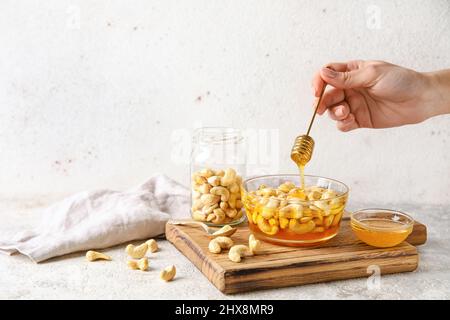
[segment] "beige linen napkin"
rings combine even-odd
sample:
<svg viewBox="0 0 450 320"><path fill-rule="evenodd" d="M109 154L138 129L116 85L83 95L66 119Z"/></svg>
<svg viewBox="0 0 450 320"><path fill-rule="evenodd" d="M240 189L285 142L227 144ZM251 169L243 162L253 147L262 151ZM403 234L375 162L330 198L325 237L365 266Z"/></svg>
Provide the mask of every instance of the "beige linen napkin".
<svg viewBox="0 0 450 320"><path fill-rule="evenodd" d="M156 175L143 184L135 188L122 192L110 190L100 190L89 192L82 192L67 198L45 209L40 225L34 229L20 232L11 239L0 239L0 252L10 254L18 252L27 256L33 261L37 263L53 257L84 250L105 248L132 240L150 238L163 234L165 225L169 218L186 218L189 214L189 190L180 184L164 175Z"/></svg>

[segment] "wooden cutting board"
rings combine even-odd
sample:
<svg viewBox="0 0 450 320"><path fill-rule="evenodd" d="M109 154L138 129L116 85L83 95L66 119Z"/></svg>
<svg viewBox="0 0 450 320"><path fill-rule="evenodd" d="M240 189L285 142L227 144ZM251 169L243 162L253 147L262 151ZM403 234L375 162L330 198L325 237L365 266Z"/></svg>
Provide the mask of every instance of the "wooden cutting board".
<svg viewBox="0 0 450 320"><path fill-rule="evenodd" d="M285 247L262 242L262 254L246 258L242 263L231 262L228 258L228 250L220 254L213 254L208 251L209 240L201 229L187 226L166 225L166 238L180 251L223 293L233 293L263 289L275 288L336 280L370 276L372 272L367 271L369 266L376 265L380 267L381 274L386 274L413 271L418 267L418 253L415 246L426 242L427 233L425 225L416 222L413 231L405 242L393 248L375 248L362 243L353 235L348 217L342 220L339 234L334 238L321 246L309 248ZM232 237L236 244L247 244L250 232L246 225L241 225Z"/></svg>

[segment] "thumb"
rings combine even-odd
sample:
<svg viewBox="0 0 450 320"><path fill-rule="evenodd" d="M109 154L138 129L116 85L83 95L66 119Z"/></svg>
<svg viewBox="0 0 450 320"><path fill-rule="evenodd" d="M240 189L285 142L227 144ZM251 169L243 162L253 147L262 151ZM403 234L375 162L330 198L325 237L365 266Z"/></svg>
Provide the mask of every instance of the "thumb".
<svg viewBox="0 0 450 320"><path fill-rule="evenodd" d="M320 73L323 80L334 87L340 89L346 89L355 88L366 87L370 80L367 76L363 69L359 69L351 71L338 72L330 68L322 68Z"/></svg>

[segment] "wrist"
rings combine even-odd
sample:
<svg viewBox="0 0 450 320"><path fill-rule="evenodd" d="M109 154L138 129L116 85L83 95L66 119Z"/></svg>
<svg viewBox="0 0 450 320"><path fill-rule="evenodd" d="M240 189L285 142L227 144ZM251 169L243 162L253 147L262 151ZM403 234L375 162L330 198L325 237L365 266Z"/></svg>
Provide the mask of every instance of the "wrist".
<svg viewBox="0 0 450 320"><path fill-rule="evenodd" d="M444 70L440 71L421 73L424 83L424 91L422 97L424 102L424 106L427 110L428 117L431 117L439 115L446 114L450 113L450 70Z"/></svg>

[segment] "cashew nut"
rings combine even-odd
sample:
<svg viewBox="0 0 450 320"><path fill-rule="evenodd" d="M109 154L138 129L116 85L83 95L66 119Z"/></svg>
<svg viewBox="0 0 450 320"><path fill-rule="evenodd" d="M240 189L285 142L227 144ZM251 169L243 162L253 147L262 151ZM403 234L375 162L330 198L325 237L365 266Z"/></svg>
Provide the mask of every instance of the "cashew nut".
<svg viewBox="0 0 450 320"><path fill-rule="evenodd" d="M165 281L167 282L173 280L176 274L176 269L174 265L171 265L162 270L160 274L160 278Z"/></svg>
<svg viewBox="0 0 450 320"><path fill-rule="evenodd" d="M291 204L289 205L288 205L279 210L279 217L281 218L298 219L302 218L303 214L302 213L302 206L298 204Z"/></svg>
<svg viewBox="0 0 450 320"><path fill-rule="evenodd" d="M263 217L259 215L257 218L256 222L260 230L265 233L269 235L273 235L277 233L279 229L278 226L271 226Z"/></svg>
<svg viewBox="0 0 450 320"><path fill-rule="evenodd" d="M146 242L148 246L148 251L149 249L151 253L153 253L157 251L158 251L159 248L157 243L156 240L152 239L148 240Z"/></svg>
<svg viewBox="0 0 450 320"><path fill-rule="evenodd" d="M337 194L335 191L328 189L330 190L325 191L321 196L321 199L325 200L334 198L338 195Z"/></svg>
<svg viewBox="0 0 450 320"><path fill-rule="evenodd" d="M144 243L138 246L135 246L131 244L128 245L125 250L127 254L131 257L135 259L140 259L144 257L148 249L148 244L146 243Z"/></svg>
<svg viewBox="0 0 450 320"><path fill-rule="evenodd" d="M280 217L279 220L280 227L281 229L285 229L288 225L289 223L289 219Z"/></svg>
<svg viewBox="0 0 450 320"><path fill-rule="evenodd" d="M297 198L301 200L306 200L306 196L304 192L301 188L292 188L288 193L288 198Z"/></svg>
<svg viewBox="0 0 450 320"><path fill-rule="evenodd" d="M229 225L224 225L223 227L213 233L213 235L219 235L228 231L234 228Z"/></svg>
<svg viewBox="0 0 450 320"><path fill-rule="evenodd" d="M233 193L229 195L228 203L229 207L234 209L235 207L236 209L237 194L233 194Z"/></svg>
<svg viewBox="0 0 450 320"><path fill-rule="evenodd" d="M291 219L289 223L289 229L294 232L298 234L302 234L310 232L315 228L315 224L314 221L308 221L307 223L301 224L295 219Z"/></svg>
<svg viewBox="0 0 450 320"><path fill-rule="evenodd" d="M201 212L205 215L211 214L212 213L214 209L218 208L218 203L217 203L210 205L206 205L203 207Z"/></svg>
<svg viewBox="0 0 450 320"><path fill-rule="evenodd" d="M194 174L193 176L193 180L196 184L201 185L206 183L207 182L207 178L204 177L197 174Z"/></svg>
<svg viewBox="0 0 450 320"><path fill-rule="evenodd" d="M192 207L192 211L195 211L202 208L204 205L202 200L200 199L198 199L194 201Z"/></svg>
<svg viewBox="0 0 450 320"><path fill-rule="evenodd" d="M111 257L105 254L98 252L90 250L86 252L86 259L90 262L98 260L112 260Z"/></svg>
<svg viewBox="0 0 450 320"><path fill-rule="evenodd" d="M203 169L199 172L200 176L207 178L208 178L214 175L214 171L208 168L204 168L206 169Z"/></svg>
<svg viewBox="0 0 450 320"><path fill-rule="evenodd" d="M259 250L260 252L261 242L258 240L257 240L253 234L250 234L249 239L249 246L250 252L254 255L258 253Z"/></svg>
<svg viewBox="0 0 450 320"><path fill-rule="evenodd" d="M211 177L207 179L208 183L214 187L219 186L220 184L221 177L219 176L211 176Z"/></svg>
<svg viewBox="0 0 450 320"><path fill-rule="evenodd" d="M314 190L310 192L307 196L308 200L318 200L320 199L322 194L318 191L316 190Z"/></svg>
<svg viewBox="0 0 450 320"><path fill-rule="evenodd" d="M228 256L230 260L237 263L241 262L241 260L243 257L252 255L250 250L249 247L248 247L244 245L235 245L230 248Z"/></svg>
<svg viewBox="0 0 450 320"><path fill-rule="evenodd" d="M221 201L219 205L222 210L226 210L228 207L228 203L226 202Z"/></svg>
<svg viewBox="0 0 450 320"><path fill-rule="evenodd" d="M344 211L343 209L341 212L335 215L332 223L331 226L337 226L339 223L343 215Z"/></svg>
<svg viewBox="0 0 450 320"><path fill-rule="evenodd" d="M193 219L197 221L206 221L207 215L203 213L200 211L194 211L192 215Z"/></svg>
<svg viewBox="0 0 450 320"><path fill-rule="evenodd" d="M148 259L149 258L145 257L138 260L139 261L133 260L128 260L127 263L128 267L133 270L137 270L138 269L142 271L147 271L148 269L149 264Z"/></svg>
<svg viewBox="0 0 450 320"><path fill-rule="evenodd" d="M148 259L147 257L144 257L139 260L138 261L138 266L141 271L147 271L148 269L149 264Z"/></svg>
<svg viewBox="0 0 450 320"><path fill-rule="evenodd" d="M214 224L219 224L223 222L225 218L225 213L222 209L218 208L213 210L213 213L208 215L207 220L209 222L216 223Z"/></svg>
<svg viewBox="0 0 450 320"><path fill-rule="evenodd" d="M200 199L204 205L205 206L207 206L215 204L219 202L221 197L213 194L207 193L208 194L203 194L200 198Z"/></svg>
<svg viewBox="0 0 450 320"><path fill-rule="evenodd" d="M224 202L228 201L228 200L230 196L230 192L225 187L221 186L219 186L211 188L210 193L214 195L220 196L220 200Z"/></svg>
<svg viewBox="0 0 450 320"><path fill-rule="evenodd" d="M257 210L253 211L252 215L252 219L251 219L255 225L257 222L257 220L258 216L259 216L257 211L255 211Z"/></svg>
<svg viewBox="0 0 450 320"><path fill-rule="evenodd" d="M267 188L259 189L256 193L257 195L265 197L276 196L276 190L272 188L266 187Z"/></svg>
<svg viewBox="0 0 450 320"><path fill-rule="evenodd" d="M230 218L232 218L236 217L236 216L238 212L236 209L233 209L229 208L231 209L226 209L225 212L226 216Z"/></svg>
<svg viewBox="0 0 450 320"><path fill-rule="evenodd" d="M224 175L221 179L221 185L226 187L231 185L236 179L236 172L233 168L229 168L225 170Z"/></svg>
<svg viewBox="0 0 450 320"><path fill-rule="evenodd" d="M228 187L230 192L233 193L238 193L240 190L240 186L235 182L233 183Z"/></svg>
<svg viewBox="0 0 450 320"><path fill-rule="evenodd" d="M219 236L211 240L208 247L210 252L213 253L219 253L224 249L228 249L232 247L234 243L232 239L228 237L223 236Z"/></svg>
<svg viewBox="0 0 450 320"><path fill-rule="evenodd" d="M202 194L207 194L209 193L211 188L213 188L208 184L206 183L201 185L196 189Z"/></svg>
<svg viewBox="0 0 450 320"><path fill-rule="evenodd" d="M130 269L135 270L139 269L139 267L136 260L128 260L127 263L127 265Z"/></svg>
<svg viewBox="0 0 450 320"><path fill-rule="evenodd" d="M223 177L225 173L224 170L217 170L215 174L216 176Z"/></svg>
<svg viewBox="0 0 450 320"><path fill-rule="evenodd" d="M300 219L300 223L306 223L312 220L312 217L310 216L306 216L301 218Z"/></svg>
<svg viewBox="0 0 450 320"><path fill-rule="evenodd" d="M270 219L274 214L279 205L279 201L277 198L271 197L267 203L263 208L261 214L265 219Z"/></svg>
<svg viewBox="0 0 450 320"><path fill-rule="evenodd" d="M287 181L285 182L278 187L279 190L285 193L288 193L291 189L295 188L295 184L293 182Z"/></svg>

